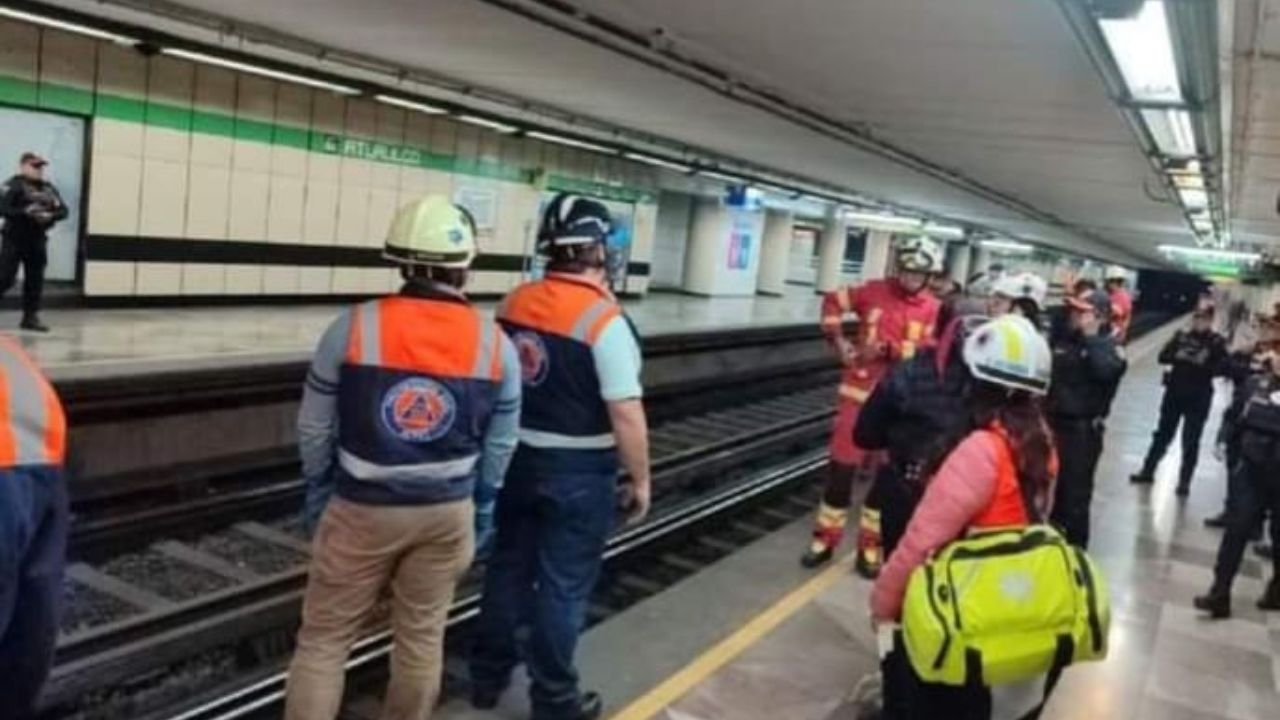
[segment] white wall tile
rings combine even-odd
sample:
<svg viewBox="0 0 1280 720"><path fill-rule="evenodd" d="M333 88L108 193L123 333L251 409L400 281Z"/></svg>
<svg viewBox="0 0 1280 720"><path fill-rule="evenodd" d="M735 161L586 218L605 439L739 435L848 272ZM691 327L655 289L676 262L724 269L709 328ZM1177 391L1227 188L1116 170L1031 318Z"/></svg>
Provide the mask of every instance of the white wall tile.
<svg viewBox="0 0 1280 720"><path fill-rule="evenodd" d="M229 264L226 268L226 293L233 295L260 295L263 291L262 283L263 271L262 266L251 265Z"/></svg>
<svg viewBox="0 0 1280 720"><path fill-rule="evenodd" d="M301 269L296 266L269 265L264 267L263 274L263 293L267 295L295 295L299 293L300 287Z"/></svg>
<svg viewBox="0 0 1280 720"><path fill-rule="evenodd" d="M263 241L267 233L267 218L269 203L270 177L267 173L243 172L237 170L232 173L229 222L228 227L228 240Z"/></svg>
<svg viewBox="0 0 1280 720"><path fill-rule="evenodd" d="M182 294L187 295L220 295L225 293L225 267L220 264L192 263L184 263L182 269Z"/></svg>
<svg viewBox="0 0 1280 720"><path fill-rule="evenodd" d="M303 294L312 294L321 295L330 293L332 280L333 269L329 267L301 267L300 274L299 292Z"/></svg>
<svg viewBox="0 0 1280 720"><path fill-rule="evenodd" d="M190 158L192 163L227 168L232 167L233 147L233 140L228 137L199 133L193 133L190 140Z"/></svg>
<svg viewBox="0 0 1280 720"><path fill-rule="evenodd" d="M466 290L474 294L500 294L504 295L519 281L518 273L491 271L477 271L471 273Z"/></svg>
<svg viewBox="0 0 1280 720"><path fill-rule="evenodd" d="M349 187L345 185L341 189L339 200L337 224L335 242L340 245L349 246L363 246L369 244L366 237L369 221L369 190L363 187Z"/></svg>
<svg viewBox="0 0 1280 720"><path fill-rule="evenodd" d="M140 124L120 121L104 118L94 118L93 123L93 142L92 151L95 158L102 154L108 154L140 158L142 155L144 126Z"/></svg>
<svg viewBox="0 0 1280 720"><path fill-rule="evenodd" d="M334 267L333 274L332 292L336 294L354 295L364 293L364 275L361 268L343 267Z"/></svg>
<svg viewBox="0 0 1280 720"><path fill-rule="evenodd" d="M231 171L228 167L208 166L195 164L190 167L186 235L190 238L224 240L228 238L228 221L230 210L230 195Z"/></svg>
<svg viewBox="0 0 1280 720"><path fill-rule="evenodd" d="M386 271L386 291L389 293L397 293L403 285L404 281L399 267L391 268Z"/></svg>
<svg viewBox="0 0 1280 720"><path fill-rule="evenodd" d="M363 292L376 295L381 295L386 293L387 277L385 268L378 268L361 268L362 282Z"/></svg>
<svg viewBox="0 0 1280 720"><path fill-rule="evenodd" d="M369 192L369 211L367 229L365 235L365 241L368 246L381 248L399 205L399 193L394 190L382 190L376 189Z"/></svg>
<svg viewBox="0 0 1280 720"><path fill-rule="evenodd" d="M484 248L485 252L496 253L519 254L525 251L526 239L536 218L539 195L537 190L526 185L502 182L495 184L499 193L497 219L496 226L488 244Z"/></svg>
<svg viewBox="0 0 1280 720"><path fill-rule="evenodd" d="M178 263L162 263L138 262L136 273L136 295L152 295L175 296L181 294L182 278L182 265Z"/></svg>
<svg viewBox="0 0 1280 720"><path fill-rule="evenodd" d="M401 167L390 163L373 163L370 179L370 186L374 188L394 191L399 189L401 174Z"/></svg>
<svg viewBox="0 0 1280 720"><path fill-rule="evenodd" d="M341 169L342 159L336 156L310 153L308 157L307 176L309 181L320 181L332 183L338 183L341 179Z"/></svg>
<svg viewBox="0 0 1280 720"><path fill-rule="evenodd" d="M270 169L273 175L297 178L305 178L308 174L308 153L302 149L280 145L271 145L270 150L271 154Z"/></svg>
<svg viewBox="0 0 1280 720"><path fill-rule="evenodd" d="M288 177L272 176L270 183L270 203L268 214L267 239L273 242L297 244L303 242L303 223L305 184L302 179Z"/></svg>
<svg viewBox="0 0 1280 720"><path fill-rule="evenodd" d="M143 154L146 159L164 160L182 163L188 163L191 153L191 133L148 125L144 127Z"/></svg>
<svg viewBox="0 0 1280 720"><path fill-rule="evenodd" d="M341 160L341 182L346 186L365 188L369 187L372 181L373 167L372 162L344 156Z"/></svg>
<svg viewBox="0 0 1280 720"><path fill-rule="evenodd" d="M184 236L186 229L188 164L156 160L146 160L143 169L142 197L139 224L139 234L145 236L170 237L175 238ZM140 279L139 292L144 291Z"/></svg>
<svg viewBox="0 0 1280 720"><path fill-rule="evenodd" d="M88 261L85 266L85 295L90 296L124 296L133 295L135 290L135 263L131 262L99 261Z"/></svg>
<svg viewBox="0 0 1280 720"><path fill-rule="evenodd" d="M246 171L264 173L271 171L272 163L272 148L270 144L247 140L235 139L233 143L233 167L238 171Z"/></svg>
<svg viewBox="0 0 1280 720"><path fill-rule="evenodd" d="M142 162L140 158L95 152L91 168L89 195L88 232L95 234L136 235L138 231L142 174Z"/></svg>
<svg viewBox="0 0 1280 720"><path fill-rule="evenodd" d="M336 244L336 233L340 187L336 184L312 180L307 183L304 204L304 215L302 235L302 242L307 244L328 245Z"/></svg>

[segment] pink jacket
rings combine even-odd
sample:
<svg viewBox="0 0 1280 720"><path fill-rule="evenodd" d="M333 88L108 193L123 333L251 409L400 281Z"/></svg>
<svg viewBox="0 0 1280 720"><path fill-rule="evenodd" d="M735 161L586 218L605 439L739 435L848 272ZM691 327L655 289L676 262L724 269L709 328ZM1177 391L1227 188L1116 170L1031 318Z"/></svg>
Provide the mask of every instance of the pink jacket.
<svg viewBox="0 0 1280 720"><path fill-rule="evenodd" d="M965 438L948 456L929 484L909 523L905 534L881 571L872 591L870 602L873 617L882 621L896 621L900 616L905 592L911 573L942 547L963 535L973 522L991 503L997 491L998 455L998 437L989 432L974 432Z"/></svg>

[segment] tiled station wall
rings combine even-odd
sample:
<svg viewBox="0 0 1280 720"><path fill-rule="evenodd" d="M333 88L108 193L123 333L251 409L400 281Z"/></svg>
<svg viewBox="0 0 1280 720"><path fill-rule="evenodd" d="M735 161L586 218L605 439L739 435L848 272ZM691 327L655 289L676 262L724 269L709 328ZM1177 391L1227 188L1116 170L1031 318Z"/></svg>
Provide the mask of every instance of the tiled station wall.
<svg viewBox="0 0 1280 720"><path fill-rule="evenodd" d="M394 211L402 204L425 193L475 189L496 201L495 223L481 235L481 248L470 290L500 294L519 282L543 188L576 190L636 206L627 292L646 291L656 218L656 178L652 168L615 158L498 133L438 117L163 56L147 58L130 48L19 23L0 20L0 104L81 115L90 122L87 228L83 243L86 296L197 296L314 295L380 293L397 287L397 272L380 260L380 248Z"/></svg>

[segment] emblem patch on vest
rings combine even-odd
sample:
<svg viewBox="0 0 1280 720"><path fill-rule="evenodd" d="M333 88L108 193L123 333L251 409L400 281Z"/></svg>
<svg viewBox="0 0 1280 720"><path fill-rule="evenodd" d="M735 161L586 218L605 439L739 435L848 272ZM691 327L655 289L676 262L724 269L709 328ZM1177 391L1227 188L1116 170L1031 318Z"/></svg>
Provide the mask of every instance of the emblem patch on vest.
<svg viewBox="0 0 1280 720"><path fill-rule="evenodd" d="M523 384L534 387L538 386L546 379L549 369L549 356L545 345L542 339L537 333L529 332L518 332L511 337L520 359Z"/></svg>
<svg viewBox="0 0 1280 720"><path fill-rule="evenodd" d="M423 443L433 441L441 437L451 429L457 416L457 403L451 392L442 384L427 378L409 378L398 383L388 390L382 400L380 413L384 426L396 437L407 442Z"/></svg>

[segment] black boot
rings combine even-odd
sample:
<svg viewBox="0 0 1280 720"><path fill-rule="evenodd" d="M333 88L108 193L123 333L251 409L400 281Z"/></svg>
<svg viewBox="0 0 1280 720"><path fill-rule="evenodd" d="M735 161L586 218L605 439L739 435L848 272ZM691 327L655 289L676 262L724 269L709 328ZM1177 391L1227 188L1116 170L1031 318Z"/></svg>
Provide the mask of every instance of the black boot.
<svg viewBox="0 0 1280 720"><path fill-rule="evenodd" d="M42 323L37 316L32 315L24 317L20 324L20 329L36 332L45 333L49 332L50 328Z"/></svg>
<svg viewBox="0 0 1280 720"><path fill-rule="evenodd" d="M1230 602L1230 595L1211 589L1209 593L1195 598L1193 602L1196 608L1209 614L1211 619L1225 619L1231 617Z"/></svg>
<svg viewBox="0 0 1280 720"><path fill-rule="evenodd" d="M1266 590L1263 595L1257 602L1257 607L1262 610L1267 611L1280 611L1280 577L1274 577L1269 583Z"/></svg>
<svg viewBox="0 0 1280 720"><path fill-rule="evenodd" d="M1154 471L1144 467L1141 471L1130 475L1130 481L1134 484L1152 484L1154 481Z"/></svg>
<svg viewBox="0 0 1280 720"><path fill-rule="evenodd" d="M1185 498L1189 496L1190 488L1190 480L1189 479L1180 480L1175 491L1176 496L1180 498Z"/></svg>
<svg viewBox="0 0 1280 720"><path fill-rule="evenodd" d="M1225 511L1217 515L1207 518L1203 522L1204 525L1209 528L1221 529L1226 527L1228 519L1227 513Z"/></svg>
<svg viewBox="0 0 1280 720"><path fill-rule="evenodd" d="M1254 554L1261 558L1267 560L1273 559L1274 549L1271 544L1259 542L1253 546Z"/></svg>
<svg viewBox="0 0 1280 720"><path fill-rule="evenodd" d="M580 697L577 708L572 712L573 714L566 716L566 720L595 720L600 717L603 711L603 702L601 696L595 692L586 692Z"/></svg>

